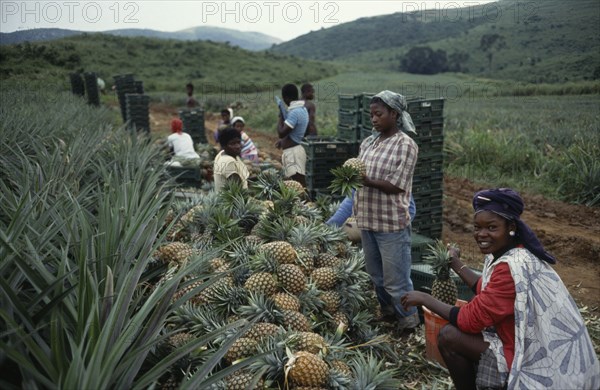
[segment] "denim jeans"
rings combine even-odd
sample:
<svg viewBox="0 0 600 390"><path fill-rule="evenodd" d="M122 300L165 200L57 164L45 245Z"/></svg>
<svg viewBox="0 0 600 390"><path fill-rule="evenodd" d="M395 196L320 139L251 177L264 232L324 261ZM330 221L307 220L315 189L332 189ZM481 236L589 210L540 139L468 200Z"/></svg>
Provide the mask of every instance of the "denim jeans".
<svg viewBox="0 0 600 390"><path fill-rule="evenodd" d="M417 312L416 307L410 307L408 311L404 310L400 302L401 296L414 288L410 277L411 269L411 230L410 226L399 232L386 233L361 230L362 245L365 257L366 269L369 274L374 285L376 294L382 310L383 315L394 314L399 318L407 317Z"/></svg>

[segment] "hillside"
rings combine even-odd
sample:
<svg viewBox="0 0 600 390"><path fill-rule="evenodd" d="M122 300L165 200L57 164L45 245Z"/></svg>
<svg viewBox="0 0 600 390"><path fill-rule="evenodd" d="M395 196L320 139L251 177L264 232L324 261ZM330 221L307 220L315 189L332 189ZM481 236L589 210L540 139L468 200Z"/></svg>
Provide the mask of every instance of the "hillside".
<svg viewBox="0 0 600 390"><path fill-rule="evenodd" d="M244 49L257 51L269 48L274 44L281 43L280 39L264 34L256 32L245 32L233 29L207 26L200 26L172 32L167 32L149 29L120 29L105 31L100 33L128 37L141 37L165 39L186 40L198 40L219 42L224 43L228 42L231 46L238 46ZM23 43L26 41L32 42L53 40L86 33L82 31L53 28L40 28L13 32L9 33L0 33L0 45Z"/></svg>
<svg viewBox="0 0 600 390"><path fill-rule="evenodd" d="M300 61L292 56L263 52L252 52L216 42L163 40L142 37L130 38L99 34L84 34L53 41L0 46L0 79L18 77L57 80L66 80L69 72L77 70L93 71L112 85L112 75L132 73L140 80L144 80L146 90L181 91L186 82L191 81L212 92L218 92L224 89L238 91L268 90L288 82L300 83L309 80L316 80L336 74L336 67L330 64L316 61Z"/></svg>
<svg viewBox="0 0 600 390"><path fill-rule="evenodd" d="M445 51L450 64L457 66L461 72L495 78L537 83L543 82L548 83L600 79L600 3L595 0L564 1L560 0L548 0L528 3L502 0L492 4L461 10L462 20L445 20L442 13L424 14L396 14L362 19L327 29L314 32L274 47L272 51L303 56L310 58L332 60L370 69L399 70L401 61L413 46L427 46ZM483 36L494 37L495 41L487 51L482 48ZM448 13L446 19L455 19L457 14Z"/></svg>

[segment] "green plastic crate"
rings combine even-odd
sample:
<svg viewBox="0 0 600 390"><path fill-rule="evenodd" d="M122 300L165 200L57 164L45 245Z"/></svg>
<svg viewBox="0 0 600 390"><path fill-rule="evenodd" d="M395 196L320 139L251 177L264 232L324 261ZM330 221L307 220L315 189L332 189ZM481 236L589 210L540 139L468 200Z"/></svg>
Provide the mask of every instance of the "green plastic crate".
<svg viewBox="0 0 600 390"><path fill-rule="evenodd" d="M423 263L419 263L411 265L411 278L414 290L430 293L435 276L430 265ZM470 287L465 284L453 271L451 278L456 282L458 291L458 298L464 300L468 301L473 298L474 294ZM478 270L472 269L475 273L481 273Z"/></svg>
<svg viewBox="0 0 600 390"><path fill-rule="evenodd" d="M356 143L329 137L321 137L313 139L307 139L300 144L305 148L308 160L312 160L325 157L326 158L334 158L347 159L354 156L356 151Z"/></svg>
<svg viewBox="0 0 600 390"><path fill-rule="evenodd" d="M338 97L339 106L339 110L344 111L360 111L362 106L362 94L352 95L343 94L339 94Z"/></svg>
<svg viewBox="0 0 600 390"><path fill-rule="evenodd" d="M337 138L343 140L352 142L356 142L360 141L361 127L357 125L352 126L348 126L340 124L339 126L338 124Z"/></svg>
<svg viewBox="0 0 600 390"><path fill-rule="evenodd" d="M353 126L360 125L361 121L361 112L359 111L338 111L338 117L339 125L349 126Z"/></svg>

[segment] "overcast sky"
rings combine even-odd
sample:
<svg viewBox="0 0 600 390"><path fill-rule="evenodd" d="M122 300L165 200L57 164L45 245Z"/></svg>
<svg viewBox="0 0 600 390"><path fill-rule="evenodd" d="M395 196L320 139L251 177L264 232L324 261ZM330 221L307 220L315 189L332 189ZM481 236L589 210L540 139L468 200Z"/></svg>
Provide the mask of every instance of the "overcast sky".
<svg viewBox="0 0 600 390"><path fill-rule="evenodd" d="M293 1L157 1L153 0L133 1L14 1L0 0L0 32L7 32L37 28L60 28L87 31L100 31L125 28L144 28L170 32L197 26L215 26L247 31L261 32L284 40L288 40L321 28L326 28L367 16L372 16L429 9L429 18L456 20L460 17L464 19L478 15L469 15L469 7L489 3L493 0L429 1L397 1L393 0L375 1L356 1L352 0L330 1L301 0ZM490 4L489 13L495 12L494 5Z"/></svg>

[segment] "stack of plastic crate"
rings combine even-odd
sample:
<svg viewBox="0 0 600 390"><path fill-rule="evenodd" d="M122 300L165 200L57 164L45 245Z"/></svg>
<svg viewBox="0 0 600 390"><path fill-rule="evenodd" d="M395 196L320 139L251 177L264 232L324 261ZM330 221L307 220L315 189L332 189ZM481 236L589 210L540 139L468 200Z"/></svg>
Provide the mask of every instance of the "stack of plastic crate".
<svg viewBox="0 0 600 390"><path fill-rule="evenodd" d="M85 89L87 93L88 99L88 104L96 106L100 106L100 98L98 86L97 81L97 77L96 73L90 72L86 72L82 75L84 76Z"/></svg>
<svg viewBox="0 0 600 390"><path fill-rule="evenodd" d="M361 140L361 129L362 107L362 94L353 95L341 94L338 97L339 106L338 117L338 125L337 138L343 140L354 143L359 143Z"/></svg>
<svg viewBox="0 0 600 390"><path fill-rule="evenodd" d="M198 108L194 108L192 109L183 109L179 110L179 116L182 121L183 125L183 131L189 134L192 138L195 144L200 143L207 143L206 132L205 134L204 111Z"/></svg>
<svg viewBox="0 0 600 390"><path fill-rule="evenodd" d="M328 188L334 177L330 170L343 164L347 159L355 156L355 143L328 137L320 137L313 139L308 139L302 143L307 155L306 173L306 180L307 188L312 198L316 197L317 193L330 193Z"/></svg>
<svg viewBox="0 0 600 390"><path fill-rule="evenodd" d="M413 177L413 194L417 208L417 215L412 224L414 231L422 235L433 238L441 238L442 231L443 197L443 115L444 99L434 99L430 100L408 101L408 110L417 129L417 135L410 134L416 142L419 148L419 154Z"/></svg>
<svg viewBox="0 0 600 390"><path fill-rule="evenodd" d="M128 119L128 127L133 130L140 131L150 132L149 113L149 95L133 94L125 94L126 106L126 115Z"/></svg>
<svg viewBox="0 0 600 390"><path fill-rule="evenodd" d="M126 94L134 94L139 93L135 83L135 79L133 74L126 74L124 75L119 75L113 76L115 83L116 90L123 120L124 123L126 123L128 119L127 115L126 98Z"/></svg>
<svg viewBox="0 0 600 390"><path fill-rule="evenodd" d="M85 86L82 77L81 73L70 73L70 77L71 87L72 93L76 95L81 97L85 96Z"/></svg>

